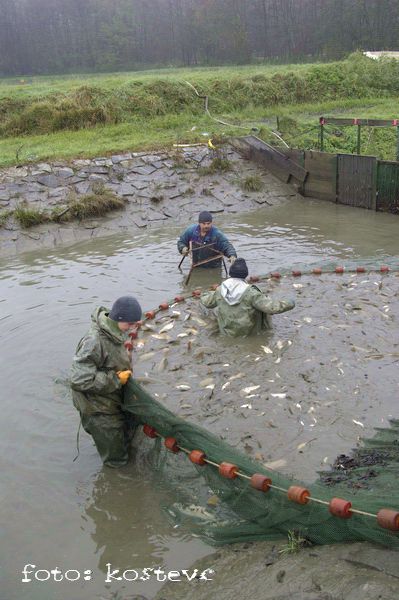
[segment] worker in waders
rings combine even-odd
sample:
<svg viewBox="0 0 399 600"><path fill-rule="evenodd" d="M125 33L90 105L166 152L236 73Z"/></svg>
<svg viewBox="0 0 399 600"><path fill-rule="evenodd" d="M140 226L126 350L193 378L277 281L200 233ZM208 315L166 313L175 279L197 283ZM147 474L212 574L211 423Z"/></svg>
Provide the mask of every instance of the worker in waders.
<svg viewBox="0 0 399 600"><path fill-rule="evenodd" d="M244 258L237 258L229 270L229 278L222 282L215 291L209 291L201 295L201 303L208 308L215 308L219 329L221 333L232 337L247 336L271 327L270 315L291 310L295 305L295 300L273 300L265 295L257 286L248 284L245 280L248 275L248 269Z"/></svg>
<svg viewBox="0 0 399 600"><path fill-rule="evenodd" d="M129 332L137 330L142 314L141 306L134 297L124 296L117 299L110 310L102 306L94 310L91 317L92 323L91 328L79 342L73 361L70 380L74 405L80 413L82 426L93 438L104 465L111 467L121 467L129 461L129 448L133 425L131 415L123 411L123 388L132 374L131 353L125 344L129 339Z"/></svg>
<svg viewBox="0 0 399 600"><path fill-rule="evenodd" d="M212 224L213 219L211 214L207 211L202 211L199 215L198 224L190 225L181 235L177 243L178 251L185 257L191 250L193 265L203 268L216 268L221 266L221 255L227 257L230 263L233 263L237 255L234 247L220 230Z"/></svg>

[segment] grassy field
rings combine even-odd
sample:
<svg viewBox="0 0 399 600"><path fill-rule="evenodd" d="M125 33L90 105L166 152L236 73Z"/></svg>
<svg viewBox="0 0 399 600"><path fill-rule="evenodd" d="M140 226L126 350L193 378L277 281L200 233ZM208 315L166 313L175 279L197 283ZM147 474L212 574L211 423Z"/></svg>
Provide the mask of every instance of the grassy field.
<svg viewBox="0 0 399 600"><path fill-rule="evenodd" d="M177 82L194 79L197 84L205 83L215 79L223 81L238 77L248 78L259 74L269 76L290 71L299 72L319 63L311 63L309 64L281 65L258 65L214 67L169 68L141 71L98 74L87 74L56 76L40 76L20 78L0 78L0 98L9 95L16 98L38 98L54 93L61 93L65 94L86 85L95 86L110 91L133 82L147 83L157 80L167 80Z"/></svg>
<svg viewBox="0 0 399 600"><path fill-rule="evenodd" d="M87 76L39 77L24 80L0 79L0 166L57 158L90 157L128 150L133 151L169 148L175 143L206 141L209 137L247 134L253 132L266 140L279 143L270 130L276 129L277 116L282 137L291 147L318 148L318 117L322 115L383 118L399 118L397 100L399 89L399 63L388 61L377 64L358 55L339 63L288 65L273 65L160 70ZM373 130L364 128L362 152L390 159L396 158L396 128ZM326 128L325 150L351 152L356 148L355 128ZM230 124L220 124L205 113L203 102L186 82L192 83L200 93L208 95L211 114Z"/></svg>

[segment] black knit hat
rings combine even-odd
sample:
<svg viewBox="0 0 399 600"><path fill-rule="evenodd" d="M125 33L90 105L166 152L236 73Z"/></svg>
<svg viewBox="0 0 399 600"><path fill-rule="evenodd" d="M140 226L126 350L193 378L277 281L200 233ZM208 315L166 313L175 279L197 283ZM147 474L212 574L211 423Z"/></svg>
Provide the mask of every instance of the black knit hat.
<svg viewBox="0 0 399 600"><path fill-rule="evenodd" d="M248 275L248 270L246 262L243 258L237 258L232 265L229 270L229 276L234 278L245 279Z"/></svg>
<svg viewBox="0 0 399 600"><path fill-rule="evenodd" d="M212 222L213 218L211 214L207 211L202 211L199 215L198 221L199 223Z"/></svg>
<svg viewBox="0 0 399 600"><path fill-rule="evenodd" d="M141 320L142 312L141 307L139 303L134 297L130 296L124 296L119 298L115 301L109 314L109 318L113 320L113 321L133 323Z"/></svg>

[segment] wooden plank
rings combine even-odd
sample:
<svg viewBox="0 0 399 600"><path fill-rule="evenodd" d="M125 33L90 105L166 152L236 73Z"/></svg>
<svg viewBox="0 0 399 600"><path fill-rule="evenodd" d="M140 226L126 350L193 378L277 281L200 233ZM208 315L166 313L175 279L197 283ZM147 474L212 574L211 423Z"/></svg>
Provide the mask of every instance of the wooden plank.
<svg viewBox="0 0 399 600"><path fill-rule="evenodd" d="M309 174L303 191L305 196L310 196L336 202L336 155L326 153L311 151L305 151L305 167Z"/></svg>
<svg viewBox="0 0 399 600"><path fill-rule="evenodd" d="M337 198L339 203L362 208L375 209L376 205L376 179L377 163L375 157L344 154L338 154L338 193Z"/></svg>
<svg viewBox="0 0 399 600"><path fill-rule="evenodd" d="M251 150L252 155L265 164L274 173L288 183L291 175L303 184L306 180L308 173L303 167L292 160L282 152L255 136L247 136L241 139L245 140Z"/></svg>
<svg viewBox="0 0 399 600"><path fill-rule="evenodd" d="M320 123L323 119L323 124L328 125L349 126L354 125L382 127L397 126L399 125L399 119L381 120L382 119L346 118L342 118L320 117Z"/></svg>

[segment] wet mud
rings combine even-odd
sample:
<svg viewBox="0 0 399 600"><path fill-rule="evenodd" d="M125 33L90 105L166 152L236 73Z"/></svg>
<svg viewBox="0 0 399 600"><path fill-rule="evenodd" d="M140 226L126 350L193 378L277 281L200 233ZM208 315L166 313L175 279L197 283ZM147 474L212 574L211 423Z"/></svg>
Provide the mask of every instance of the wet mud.
<svg viewBox="0 0 399 600"><path fill-rule="evenodd" d="M167 583L157 594L154 600L207 600L211 598L227 600L233 596L246 600L393 600L399 596L398 560L399 554L367 543L304 548L296 554L286 553L287 545L270 542L249 544L236 544L221 550L195 564L199 574L206 568L212 568L211 581L200 580L200 574L195 583Z"/></svg>

